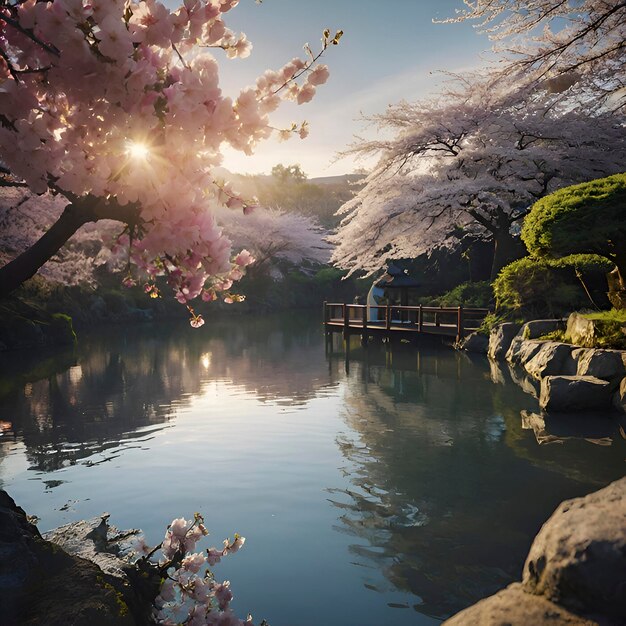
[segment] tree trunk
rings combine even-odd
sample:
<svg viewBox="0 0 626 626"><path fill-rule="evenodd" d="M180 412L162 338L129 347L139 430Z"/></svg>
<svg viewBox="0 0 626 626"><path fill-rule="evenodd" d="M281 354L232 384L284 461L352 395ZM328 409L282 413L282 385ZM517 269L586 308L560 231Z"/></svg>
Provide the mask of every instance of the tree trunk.
<svg viewBox="0 0 626 626"><path fill-rule="evenodd" d="M498 231L494 235L494 252L491 270L491 280L494 281L501 269L513 261L524 256L524 248L520 239L510 234L507 224L507 229Z"/></svg>
<svg viewBox="0 0 626 626"><path fill-rule="evenodd" d="M626 247L623 249L621 249L615 253L614 259L613 259L616 265L619 284L621 290L626 290Z"/></svg>
<svg viewBox="0 0 626 626"><path fill-rule="evenodd" d="M23 253L0 269L0 298L4 297L16 289L35 274L41 266L57 253L60 249L80 227L89 222L97 221L101 219L110 219L119 221L129 224L136 224L138 219L138 209L136 205L119 206L115 201L107 201L91 196L87 196L83 198L77 198L71 203L67 205L59 218L39 240Z"/></svg>
<svg viewBox="0 0 626 626"><path fill-rule="evenodd" d="M609 300L615 309L626 309L626 249L621 249L610 256L610 260L616 264L616 268L607 275L609 290L607 294Z"/></svg>

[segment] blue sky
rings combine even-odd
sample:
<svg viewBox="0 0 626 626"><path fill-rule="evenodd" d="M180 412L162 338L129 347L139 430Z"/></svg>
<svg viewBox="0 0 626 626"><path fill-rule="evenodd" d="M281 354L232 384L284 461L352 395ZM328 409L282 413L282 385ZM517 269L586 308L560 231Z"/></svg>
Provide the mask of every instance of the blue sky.
<svg viewBox="0 0 626 626"><path fill-rule="evenodd" d="M435 92L438 81L442 79L438 71L462 71L480 64L491 43L470 24L433 24L432 19L449 17L464 6L462 0L265 0L260 5L251 0L241 0L239 5L226 15L227 25L234 30L245 32L254 45L250 58L222 62L222 88L229 94L236 94L239 88L250 84L267 68L279 68L294 56L302 55L302 45L307 42L316 50L323 30L327 27L333 32L341 28L345 33L340 45L329 49L324 60L330 68L331 76L312 102L299 107L289 104L279 110L273 117L274 126L288 126L291 121L309 120L311 134L304 142L296 137L284 143L271 140L260 146L252 158L230 150L226 152L225 167L241 173L268 173L276 163L290 164L299 163L309 176L324 176L351 172L358 165L350 160L333 161L337 153L353 141L355 135L370 137L374 130L358 119L362 116L384 111L387 105L402 100L412 101Z"/></svg>

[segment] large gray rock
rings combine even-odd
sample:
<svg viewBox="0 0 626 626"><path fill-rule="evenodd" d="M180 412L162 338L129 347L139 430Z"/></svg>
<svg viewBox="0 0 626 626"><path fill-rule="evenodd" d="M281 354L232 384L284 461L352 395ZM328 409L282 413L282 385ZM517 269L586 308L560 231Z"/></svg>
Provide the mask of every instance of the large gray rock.
<svg viewBox="0 0 626 626"><path fill-rule="evenodd" d="M603 489L584 497L563 502L542 528L533 543L524 568L522 583L515 583L494 595L479 602L444 622L445 626L616 626L626 624L626 477Z"/></svg>
<svg viewBox="0 0 626 626"><path fill-rule="evenodd" d="M525 591L539 595L577 612L602 614L617 620L626 620L626 477L588 496L563 502L542 528L533 543L524 568L523 583Z"/></svg>
<svg viewBox="0 0 626 626"><path fill-rule="evenodd" d="M0 490L0 623L4 626L127 626L147 622L133 618L133 593L124 585L118 585L117 579L109 576L93 563L84 559L70 555L58 546L43 539L35 526L29 523L25 514L4 491Z"/></svg>
<svg viewBox="0 0 626 626"><path fill-rule="evenodd" d="M533 320L528 322L523 325L519 333L522 338L527 340L532 339L536 339L558 330L565 330L567 322L567 319L546 319L544 320Z"/></svg>
<svg viewBox="0 0 626 626"><path fill-rule="evenodd" d="M592 376L613 382L616 382L626 376L626 352L619 350L593 349L587 349L579 356L578 361L577 374L580 376Z"/></svg>
<svg viewBox="0 0 626 626"><path fill-rule="evenodd" d="M543 343L533 357L524 364L524 368L529 375L536 379L541 379L546 376L562 374L564 369L565 361L570 358L573 349L570 345L562 343L549 341Z"/></svg>
<svg viewBox="0 0 626 626"><path fill-rule="evenodd" d="M127 552L132 541L141 533L137 530L132 530L121 532L116 528L108 524L108 513L103 516L71 523L65 525L43 534L43 538L60 546L69 554L87 559L100 567L104 572L127 583L128 562L120 556Z"/></svg>
<svg viewBox="0 0 626 626"><path fill-rule="evenodd" d="M555 412L572 411L581 411L597 409L608 409L611 404L611 387L609 382L590 376L548 376L542 379L541 384L539 403L542 409Z"/></svg>
<svg viewBox="0 0 626 626"><path fill-rule="evenodd" d="M463 350L475 353L486 354L489 343L489 339L487 335L477 332L473 332L460 341L458 347Z"/></svg>
<svg viewBox="0 0 626 626"><path fill-rule="evenodd" d="M489 338L488 356L493 359L500 359L505 357L513 339L518 333L521 327L521 324L506 322L508 323L503 323L492 329Z"/></svg>
<svg viewBox="0 0 626 626"><path fill-rule="evenodd" d="M569 358L566 359L563 368L562 375L577 375L578 371L578 361L587 350L586 348L581 348L572 346L572 350Z"/></svg>
<svg viewBox="0 0 626 626"><path fill-rule="evenodd" d="M518 334L512 341L506 356L507 361L516 365L523 365L532 358L539 350L544 342L533 340L524 340Z"/></svg>
<svg viewBox="0 0 626 626"><path fill-rule="evenodd" d="M569 317L567 323L567 328L566 333L568 338L576 345L584 347L592 347L595 345L596 335L596 331L594 323L590 320L577 313L572 313Z"/></svg>
<svg viewBox="0 0 626 626"><path fill-rule="evenodd" d="M514 583L505 589L492 596L485 599L457 614L443 623L444 626L598 626L598 622L575 615L564 608L539 596L534 596L524 591L521 583Z"/></svg>
<svg viewBox="0 0 626 626"><path fill-rule="evenodd" d="M516 363L519 352L524 341L519 334L513 338L505 356L506 361L510 363Z"/></svg>

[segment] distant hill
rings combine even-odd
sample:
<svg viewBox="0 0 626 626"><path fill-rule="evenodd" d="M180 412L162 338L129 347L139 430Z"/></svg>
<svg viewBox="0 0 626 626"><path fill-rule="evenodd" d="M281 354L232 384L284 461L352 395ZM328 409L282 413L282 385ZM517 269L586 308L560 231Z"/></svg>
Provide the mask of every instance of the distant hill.
<svg viewBox="0 0 626 626"><path fill-rule="evenodd" d="M364 174L346 174L334 176L319 177L308 179L308 183L319 185L327 185L342 184L346 183L350 184L358 182L364 178Z"/></svg>
<svg viewBox="0 0 626 626"><path fill-rule="evenodd" d="M339 224L339 219L335 214L340 207L351 198L358 186L354 184L363 178L363 174L349 174L314 178L301 180L291 179L278 179L271 175L244 175L232 173L223 168L217 168L217 173L232 184L238 192L247 197L257 196L262 206L275 207L315 217L328 230L334 229Z"/></svg>

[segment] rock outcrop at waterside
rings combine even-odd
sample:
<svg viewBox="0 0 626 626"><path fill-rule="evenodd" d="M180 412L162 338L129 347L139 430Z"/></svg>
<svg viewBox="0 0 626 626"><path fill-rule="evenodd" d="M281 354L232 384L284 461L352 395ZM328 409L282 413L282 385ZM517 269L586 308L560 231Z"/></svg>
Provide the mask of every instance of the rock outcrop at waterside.
<svg viewBox="0 0 626 626"><path fill-rule="evenodd" d="M585 411L591 409L616 409L626 413L626 351L585 347L541 338L543 333L564 329L564 320L537 320L523 324L514 335L516 325L507 323L499 325L490 332L488 355L493 359L505 358L510 365L522 373L513 377L523 381L523 386L532 389L536 381L541 384L540 405L545 410L555 412ZM577 314L571 314L568 323L568 335L577 337L583 343L593 340L593 326L586 325L587 319Z"/></svg>
<svg viewBox="0 0 626 626"><path fill-rule="evenodd" d="M485 334L478 332L472 332L460 341L458 347L463 350L475 353L486 354L489 344L489 337Z"/></svg>
<svg viewBox="0 0 626 626"><path fill-rule="evenodd" d="M522 585L531 593L543 596L576 612L603 615L616 622L626 619L626 477L588 496L562 502L534 540L525 565Z"/></svg>
<svg viewBox="0 0 626 626"><path fill-rule="evenodd" d="M115 577L121 581L126 583L127 577L128 562L121 558L119 554L124 542L138 535L139 531L134 530L121 532L108 524L108 514L99 517L70 523L43 534L43 538L59 546L69 554L86 559L94 563L105 573Z"/></svg>
<svg viewBox="0 0 626 626"><path fill-rule="evenodd" d="M28 519L25 513L5 491L0 490L0 623L5 626L132 626L147 623L143 617L151 604L138 594L136 586L131 586L124 575L112 575L90 560L71 555L57 544L45 539ZM101 528L82 547L90 552L103 535ZM84 523L84 530L94 531L97 524ZM77 546L84 534L76 533L75 537ZM62 536L57 530L57 539Z"/></svg>
<svg viewBox="0 0 626 626"><path fill-rule="evenodd" d="M558 319L553 319L533 320L525 323L520 330L520 334L523 339L537 339L555 331L565 330L567 323L567 319Z"/></svg>
<svg viewBox="0 0 626 626"><path fill-rule="evenodd" d="M541 387L539 401L540 407L544 410L550 412L561 412L582 411L598 409L610 409L612 393L609 382L592 376L547 376L541 380Z"/></svg>
<svg viewBox="0 0 626 626"><path fill-rule="evenodd" d="M535 340L524 340L519 333L512 341L510 346L506 354L506 360L510 363L514 365L524 366L525 363L531 360L540 349L543 342Z"/></svg>
<svg viewBox="0 0 626 626"><path fill-rule="evenodd" d="M621 380L626 374L626 352L619 350L595 349L586 349L580 351L577 361L577 375L582 376L594 376L613 383Z"/></svg>
<svg viewBox="0 0 626 626"><path fill-rule="evenodd" d="M459 613L445 622L446 626L561 626L569 625L616 626L626 623L626 477L588 496L563 502L544 525L534 540L525 564L521 583L516 583Z"/></svg>
<svg viewBox="0 0 626 626"><path fill-rule="evenodd" d="M540 380L548 376L552 376L564 374L572 374L576 373L576 367L572 357L573 346L567 344L551 341L547 341L542 343L532 358L524 363L524 368L529 375L534 378Z"/></svg>
<svg viewBox="0 0 626 626"><path fill-rule="evenodd" d="M505 357L513 339L518 333L521 327L521 324L506 322L498 325L491 333L489 337L488 356L492 359L500 359Z"/></svg>

